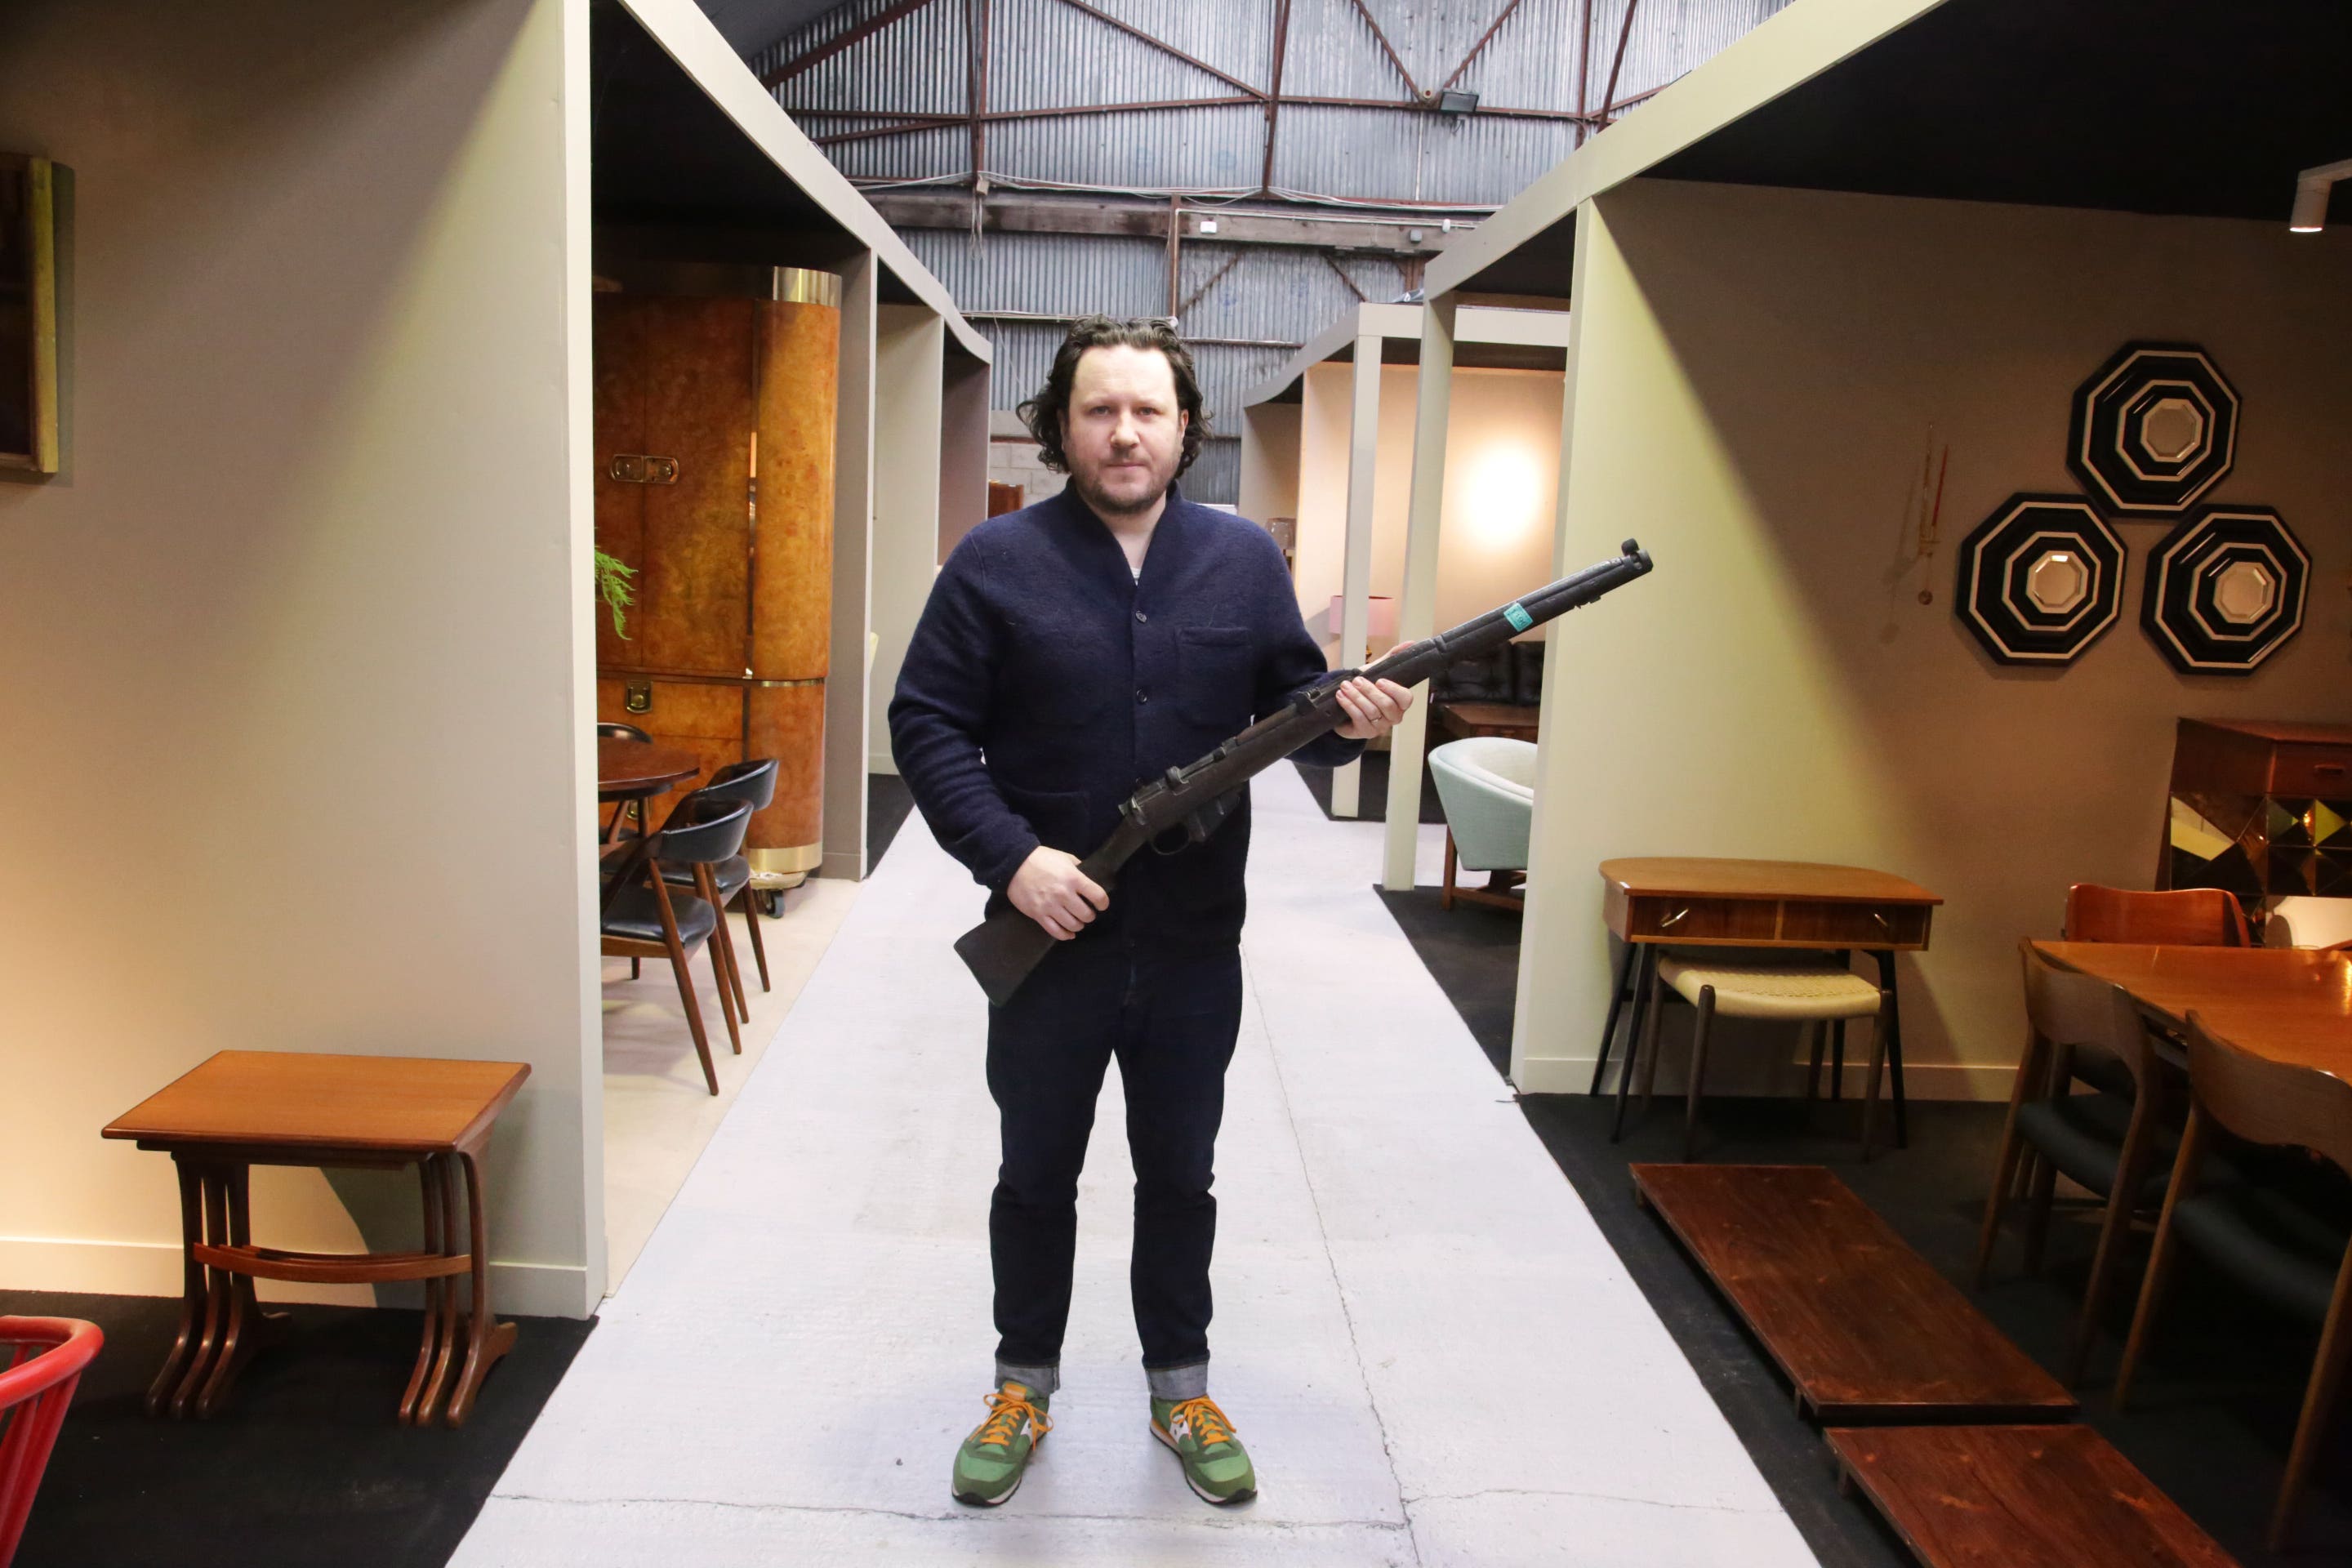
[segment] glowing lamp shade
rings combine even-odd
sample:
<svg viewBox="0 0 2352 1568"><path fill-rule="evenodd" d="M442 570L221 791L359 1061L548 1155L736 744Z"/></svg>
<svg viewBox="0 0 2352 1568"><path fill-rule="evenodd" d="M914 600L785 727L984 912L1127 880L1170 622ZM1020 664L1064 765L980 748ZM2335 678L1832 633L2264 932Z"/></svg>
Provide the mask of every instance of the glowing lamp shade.
<svg viewBox="0 0 2352 1568"><path fill-rule="evenodd" d="M1468 465L1467 482L1460 495L1462 510L1456 525L1475 546L1492 550L1507 549L1519 543L1542 520L1538 515L1549 499L1536 456L1519 445L1497 443L1477 455Z"/></svg>

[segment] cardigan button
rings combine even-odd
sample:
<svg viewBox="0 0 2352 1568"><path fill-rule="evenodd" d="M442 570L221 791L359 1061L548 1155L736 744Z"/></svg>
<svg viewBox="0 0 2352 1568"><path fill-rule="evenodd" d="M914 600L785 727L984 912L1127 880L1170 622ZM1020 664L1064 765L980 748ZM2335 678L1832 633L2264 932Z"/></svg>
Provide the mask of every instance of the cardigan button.
<svg viewBox="0 0 2352 1568"><path fill-rule="evenodd" d="M1139 703L1148 703L1149 698L1149 692L1142 689L1138 689L1136 692L1136 700Z"/></svg>
<svg viewBox="0 0 2352 1568"><path fill-rule="evenodd" d="M1148 614L1138 609L1134 617L1137 623L1143 624L1148 622Z"/></svg>

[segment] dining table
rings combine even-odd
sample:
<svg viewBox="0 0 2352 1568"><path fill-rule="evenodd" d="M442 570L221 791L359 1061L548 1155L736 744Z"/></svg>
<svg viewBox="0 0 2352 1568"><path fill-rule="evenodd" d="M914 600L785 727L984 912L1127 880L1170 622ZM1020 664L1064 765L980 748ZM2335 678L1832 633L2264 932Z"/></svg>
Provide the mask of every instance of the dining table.
<svg viewBox="0 0 2352 1568"><path fill-rule="evenodd" d="M702 760L694 752L682 748L624 738L600 737L598 741L598 803L646 801L698 775L702 772ZM607 841L615 837L625 805L604 830Z"/></svg>
<svg viewBox="0 0 2352 1568"><path fill-rule="evenodd" d="M2176 1034L2183 1034L2192 1012L2208 1033L2267 1059L2315 1068L2352 1080L2352 957L2336 951L2034 941L2033 950L2054 967L2091 975L2120 986L2151 1019Z"/></svg>

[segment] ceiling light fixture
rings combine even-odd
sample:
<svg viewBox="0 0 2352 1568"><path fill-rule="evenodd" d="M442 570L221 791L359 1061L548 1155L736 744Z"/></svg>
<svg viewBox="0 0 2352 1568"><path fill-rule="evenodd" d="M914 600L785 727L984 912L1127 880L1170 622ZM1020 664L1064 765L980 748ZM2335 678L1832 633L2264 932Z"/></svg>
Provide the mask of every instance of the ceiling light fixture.
<svg viewBox="0 0 2352 1568"><path fill-rule="evenodd" d="M2352 159L2303 171L2298 177L2296 193L2290 218L2291 233L2316 233L2324 229L2332 187L2337 181L2352 177Z"/></svg>

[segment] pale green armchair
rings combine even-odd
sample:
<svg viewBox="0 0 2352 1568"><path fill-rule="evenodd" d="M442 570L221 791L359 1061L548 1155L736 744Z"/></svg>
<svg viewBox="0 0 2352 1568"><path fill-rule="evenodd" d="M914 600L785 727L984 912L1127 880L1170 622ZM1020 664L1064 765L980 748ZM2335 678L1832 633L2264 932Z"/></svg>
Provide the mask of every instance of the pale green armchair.
<svg viewBox="0 0 2352 1568"><path fill-rule="evenodd" d="M1528 863L1538 748L1533 742L1488 735L1461 740L1436 747L1427 756L1448 826L1442 907L1450 910L1458 898L1520 911L1524 896L1518 891ZM1457 866L1492 873L1485 888L1457 887Z"/></svg>

